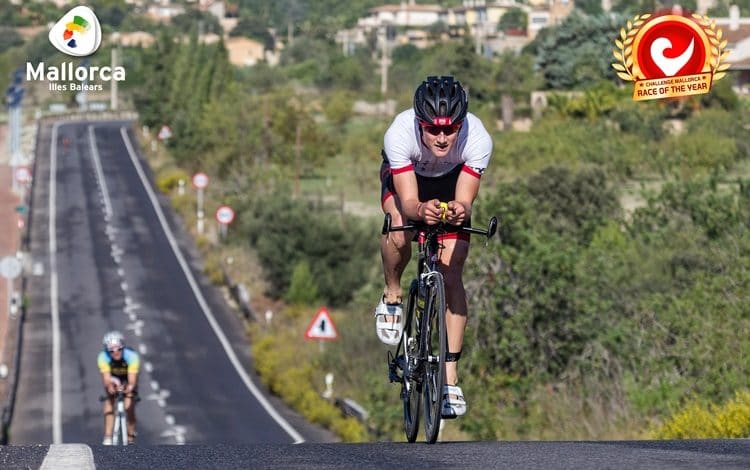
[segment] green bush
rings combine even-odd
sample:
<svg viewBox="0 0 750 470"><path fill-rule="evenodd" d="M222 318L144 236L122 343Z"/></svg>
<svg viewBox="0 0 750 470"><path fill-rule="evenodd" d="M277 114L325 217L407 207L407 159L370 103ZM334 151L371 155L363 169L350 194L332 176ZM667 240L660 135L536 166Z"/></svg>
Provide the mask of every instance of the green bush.
<svg viewBox="0 0 750 470"><path fill-rule="evenodd" d="M190 177L186 171L182 169L174 167L168 167L158 172L156 176L156 187L163 193L168 193L179 186L179 181L183 181L186 187L189 185Z"/></svg>
<svg viewBox="0 0 750 470"><path fill-rule="evenodd" d="M252 349L256 370L261 379L273 393L279 396L308 420L332 430L345 442L360 442L365 440L366 432L363 426L355 420L346 417L331 403L322 398L312 386L314 372L318 370L315 366L315 355L313 345L306 343L298 347L289 347L293 344L299 344L299 339L290 337L290 331L297 331L284 328L277 333L255 333ZM298 321L294 321L298 325L302 324Z"/></svg>

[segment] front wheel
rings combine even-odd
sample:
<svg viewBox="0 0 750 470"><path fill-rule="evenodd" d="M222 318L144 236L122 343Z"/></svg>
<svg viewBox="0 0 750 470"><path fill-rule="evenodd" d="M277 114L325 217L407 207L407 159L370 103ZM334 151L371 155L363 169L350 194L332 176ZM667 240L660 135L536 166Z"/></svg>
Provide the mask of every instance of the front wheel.
<svg viewBox="0 0 750 470"><path fill-rule="evenodd" d="M399 347L403 366L403 378L401 396L403 402L404 428L408 442L413 443L416 439L419 428L420 398L421 387L418 380L414 379L414 370L417 365L418 346L417 329L418 319L415 310L418 288L415 280L410 289L404 321L403 337Z"/></svg>
<svg viewBox="0 0 750 470"><path fill-rule="evenodd" d="M423 397L425 434L427 442L434 443L437 439L440 427L443 398L443 388L445 384L445 360L447 349L446 310L445 290L443 276L438 272L434 272L432 286L429 288L424 316L422 336L424 343L423 350L426 357L424 380L422 387Z"/></svg>

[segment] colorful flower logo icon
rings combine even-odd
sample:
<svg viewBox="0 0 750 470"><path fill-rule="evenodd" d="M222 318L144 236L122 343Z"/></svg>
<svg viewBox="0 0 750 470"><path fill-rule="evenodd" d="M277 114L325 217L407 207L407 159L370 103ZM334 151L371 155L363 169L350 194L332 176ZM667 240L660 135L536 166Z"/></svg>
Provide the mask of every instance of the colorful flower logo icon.
<svg viewBox="0 0 750 470"><path fill-rule="evenodd" d="M85 6L76 6L64 15L51 29L49 35L50 42L60 51L68 55L79 57L91 55L97 50L101 42L101 27L97 17L91 9Z"/></svg>

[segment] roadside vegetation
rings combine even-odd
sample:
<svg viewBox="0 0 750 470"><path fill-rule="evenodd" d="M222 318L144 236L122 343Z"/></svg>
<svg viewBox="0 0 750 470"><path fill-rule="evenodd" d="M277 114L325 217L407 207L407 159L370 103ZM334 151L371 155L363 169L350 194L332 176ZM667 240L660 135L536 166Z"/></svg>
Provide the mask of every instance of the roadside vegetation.
<svg viewBox="0 0 750 470"><path fill-rule="evenodd" d="M750 179L747 102L732 91L731 76L717 82L710 94L676 101L633 103L630 88L619 85L609 64L618 18L574 16L558 27L546 31L519 55L505 54L488 59L474 54L474 43L457 39L422 50L402 45L393 50L388 93L399 111L409 106L414 88L427 74L454 74L470 89L471 110L482 118L495 139L492 163L483 178L475 219L479 224L496 214L500 219L499 241L474 240L465 278L470 304L469 324L459 373L470 408L467 416L447 424L444 437L468 439L590 439L664 437L750 437L747 393L748 363L743 352L750 347ZM285 48L279 68L262 65L240 70L229 65L223 44L202 45L194 32L183 44L170 40L175 31L164 29L152 49L125 49L122 55L140 81L125 84L144 124L153 131L168 123L175 134L152 160L160 189L169 194L188 227L195 227L193 194L179 195L179 181L200 170L212 176L205 209L209 216L220 203L232 206L238 215L225 240L219 240L214 226L196 238L216 282L223 282L223 272L247 286L258 321L247 327L257 369L266 384L312 421L326 425L347 441L403 439L398 387L387 382L386 351L374 335L372 312L382 288L378 243L380 226L378 173L382 136L393 115L354 113L354 101L381 101L376 59L365 47L348 56L311 22L301 21L294 43ZM304 329L321 304L329 307L341 338L322 347L303 340ZM353 398L369 412L364 423L346 417L320 396L325 388L321 372L334 372L334 396ZM529 132L501 130L503 95L513 97L516 117L532 120ZM548 107L537 116L528 103L531 90L548 90ZM282 22L281 13L264 3L269 21ZM273 309L273 321L265 323L264 310Z"/></svg>

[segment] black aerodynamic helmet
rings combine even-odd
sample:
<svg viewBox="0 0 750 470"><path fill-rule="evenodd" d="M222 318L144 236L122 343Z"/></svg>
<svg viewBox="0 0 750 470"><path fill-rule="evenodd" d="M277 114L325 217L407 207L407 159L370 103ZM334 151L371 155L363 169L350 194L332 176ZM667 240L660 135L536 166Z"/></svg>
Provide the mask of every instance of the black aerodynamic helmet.
<svg viewBox="0 0 750 470"><path fill-rule="evenodd" d="M467 113L468 107L468 96L461 84L451 76L429 76L415 91L413 106L418 119L427 123L437 125L446 125L457 124L463 121Z"/></svg>

